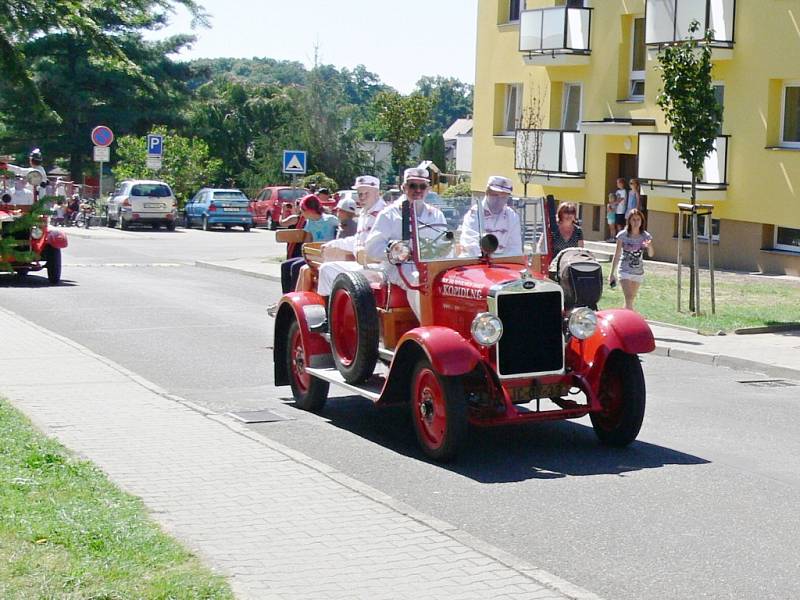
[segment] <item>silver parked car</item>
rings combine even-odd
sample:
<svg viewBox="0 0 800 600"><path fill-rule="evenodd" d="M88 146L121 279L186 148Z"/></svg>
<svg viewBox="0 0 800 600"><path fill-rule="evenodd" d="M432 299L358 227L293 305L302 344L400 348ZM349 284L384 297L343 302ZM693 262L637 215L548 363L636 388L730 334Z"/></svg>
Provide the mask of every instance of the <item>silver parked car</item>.
<svg viewBox="0 0 800 600"><path fill-rule="evenodd" d="M153 229L157 229L162 225L172 232L175 228L177 211L177 201L169 185L162 181L148 180L127 180L118 184L108 201L107 210L108 226L113 227L117 226L122 229L127 229L133 224L150 225Z"/></svg>

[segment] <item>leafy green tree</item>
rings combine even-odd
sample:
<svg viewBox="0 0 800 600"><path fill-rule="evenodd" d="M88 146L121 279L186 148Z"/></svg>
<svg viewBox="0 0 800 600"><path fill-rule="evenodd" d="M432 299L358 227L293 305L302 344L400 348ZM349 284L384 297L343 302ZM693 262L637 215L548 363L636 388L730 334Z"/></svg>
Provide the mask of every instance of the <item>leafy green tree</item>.
<svg viewBox="0 0 800 600"><path fill-rule="evenodd" d="M449 198L452 197L472 197L471 180L466 180L454 185L452 185L446 188L446 189L441 196Z"/></svg>
<svg viewBox="0 0 800 600"><path fill-rule="evenodd" d="M690 257L690 311L696 313L699 309L699 271L697 247L697 233L698 227L696 203L697 182L701 179L704 161L712 153L722 118L722 109L716 99L712 83L711 43L714 33L707 30L701 40L694 38L699 29L699 22L693 21L689 29L689 39L680 44L668 45L661 49L658 55L663 87L657 98L657 103L664 112L666 120L670 124L673 141L676 150L692 175L691 188L692 219Z"/></svg>
<svg viewBox="0 0 800 600"><path fill-rule="evenodd" d="M403 96L395 92L381 92L376 97L373 103L374 111L377 125L387 140L393 143L393 167L396 172L408 165L411 151L411 146L421 138L423 128L429 119L432 105L432 100L419 95Z"/></svg>
<svg viewBox="0 0 800 600"><path fill-rule="evenodd" d="M420 158L424 160L429 160L436 164L440 169L444 170L446 166L445 161L445 150L444 139L441 131L437 131L425 136L422 143L421 149Z"/></svg>
<svg viewBox="0 0 800 600"><path fill-rule="evenodd" d="M438 76L434 77L424 76L416 84L415 93L431 100L432 104L430 119L432 130L446 130L457 118L466 118L473 114L473 86L457 79Z"/></svg>
<svg viewBox="0 0 800 600"><path fill-rule="evenodd" d="M327 188L333 193L338 190L338 185L336 181L322 172L317 172L303 178L300 182L300 186L307 188L310 184L315 184L316 189Z"/></svg>
<svg viewBox="0 0 800 600"><path fill-rule="evenodd" d="M146 136L125 136L119 139L117 149L118 161L112 171L116 180L131 179L149 179L156 178L164 181L170 185L181 205L201 188L218 184L222 173L222 160L209 156L209 147L205 141L197 138L188 138L171 133L164 126L153 128L152 133L164 135L164 155L162 161L162 169L155 173L146 167Z"/></svg>

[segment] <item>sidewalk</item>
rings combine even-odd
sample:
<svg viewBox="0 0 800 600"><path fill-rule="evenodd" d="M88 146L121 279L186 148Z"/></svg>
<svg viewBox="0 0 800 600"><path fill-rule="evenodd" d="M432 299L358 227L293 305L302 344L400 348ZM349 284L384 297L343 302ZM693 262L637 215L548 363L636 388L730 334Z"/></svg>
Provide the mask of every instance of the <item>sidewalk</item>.
<svg viewBox="0 0 800 600"><path fill-rule="evenodd" d="M475 599L600 600L596 596L468 535L453 526L417 512L383 494L297 452L255 434L228 417L210 413L176 397L88 349L0 308L0 330L14 349L14 357L5 360L0 392L45 432L104 470L115 483L143 499L154 519L212 567L228 577L238 597L262 600L377 599Z"/></svg>
<svg viewBox="0 0 800 600"><path fill-rule="evenodd" d="M667 324L650 322L656 341L656 354L710 365L757 372L775 378L800 379L800 331L739 335L711 336L701 335L693 331ZM235 272L272 281L280 281L280 262L270 257L262 259L239 259L215 262L197 261L196 266L206 268Z"/></svg>

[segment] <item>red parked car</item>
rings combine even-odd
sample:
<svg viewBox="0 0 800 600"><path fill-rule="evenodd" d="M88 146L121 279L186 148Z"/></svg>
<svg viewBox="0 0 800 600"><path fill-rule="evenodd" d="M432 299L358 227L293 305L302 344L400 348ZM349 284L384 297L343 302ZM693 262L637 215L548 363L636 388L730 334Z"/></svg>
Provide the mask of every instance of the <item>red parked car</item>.
<svg viewBox="0 0 800 600"><path fill-rule="evenodd" d="M294 188L287 186L268 186L263 188L251 203L250 207L253 214L254 226L266 226L273 230L278 228L284 203L294 203L297 199L301 198L310 192L304 188Z"/></svg>
<svg viewBox="0 0 800 600"><path fill-rule="evenodd" d="M574 263L558 255L556 274L550 276L549 222L552 218L540 199L520 202L523 241L529 256L497 256L498 238L485 232L479 251L460 246L460 231L449 225L427 225L417 228L415 210L410 210L406 238L392 242L386 252L393 269L412 262L419 273L421 319L416 319L403 288L391 284L377 271L344 272L337 277L327 298L313 291L287 293L281 298L276 312L274 359L275 385L290 385L297 407L312 411L323 410L331 384L380 404L406 404L422 451L435 460L450 460L470 439L469 424L478 427L572 419L588 415L600 442L615 446L629 445L637 437L645 412L645 380L638 355L655 350L651 329L640 315L630 310L595 310L603 286L600 266L590 255L584 263ZM309 264L314 265L313 243L303 246Z"/></svg>

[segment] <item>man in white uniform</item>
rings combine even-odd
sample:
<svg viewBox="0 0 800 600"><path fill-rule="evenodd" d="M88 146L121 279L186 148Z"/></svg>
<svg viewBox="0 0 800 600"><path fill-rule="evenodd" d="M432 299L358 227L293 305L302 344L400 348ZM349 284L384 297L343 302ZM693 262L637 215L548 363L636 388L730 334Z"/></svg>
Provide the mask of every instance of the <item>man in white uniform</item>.
<svg viewBox="0 0 800 600"><path fill-rule="evenodd" d="M28 168L10 164L5 165L6 170L13 172L16 176L20 176L24 178L32 171L36 171L40 172L44 183L48 181L46 172L42 165L43 160L41 151L36 147L29 155L29 161L30 167Z"/></svg>
<svg viewBox="0 0 800 600"><path fill-rule="evenodd" d="M406 281L413 285L418 285L419 274L413 263L406 263L398 267L389 263L385 253L389 243L403 239L402 206L407 201L415 215L416 228L418 237L425 239L440 238L447 225L445 217L439 209L424 202L430 181L427 170L420 168L409 168L404 171L403 195L379 214L366 241L366 253L369 261L381 261L383 270L388 280L406 290L409 303L418 319L420 319L421 311L419 291L410 289ZM405 280L399 275L402 268ZM445 227L425 227L440 225Z"/></svg>
<svg viewBox="0 0 800 600"><path fill-rule="evenodd" d="M481 218L483 230L483 234L492 234L496 236L499 242L498 247L494 255L513 256L523 256L522 235L519 217L513 209L506 205L513 189L511 180L501 176L490 176L487 184L485 198L473 205L465 215L461 228L460 244L462 256L477 256L481 255L480 244L480 233L478 225L478 210L482 211Z"/></svg>
<svg viewBox="0 0 800 600"><path fill-rule="evenodd" d="M334 280L341 272L362 270L366 265L365 243L378 215L385 207L385 203L379 196L380 180L374 176L362 175L357 178L352 188L357 191L361 208L359 212L357 228L355 236L329 241L323 247L323 259L327 250L336 250L353 255L355 260L325 262L320 265L317 290L320 295L326 296L330 294Z"/></svg>
<svg viewBox="0 0 800 600"><path fill-rule="evenodd" d="M19 206L31 206L34 201L34 197L33 193L29 188L25 179L19 176L15 178L13 193L10 194L11 198L10 203Z"/></svg>

